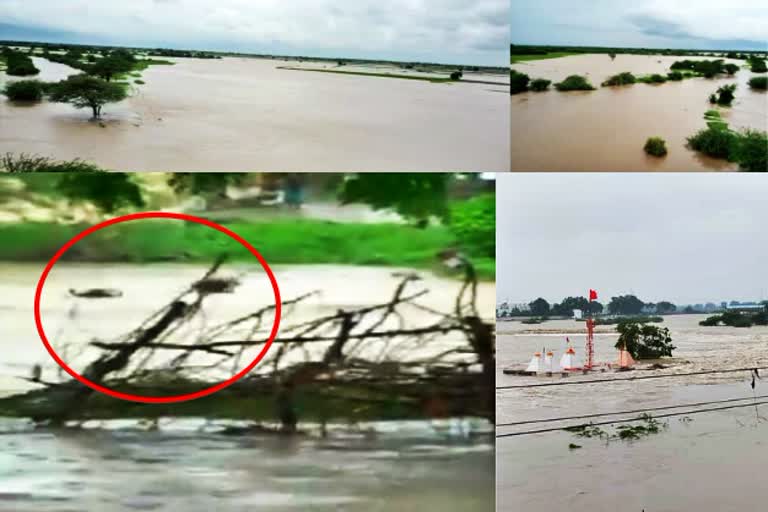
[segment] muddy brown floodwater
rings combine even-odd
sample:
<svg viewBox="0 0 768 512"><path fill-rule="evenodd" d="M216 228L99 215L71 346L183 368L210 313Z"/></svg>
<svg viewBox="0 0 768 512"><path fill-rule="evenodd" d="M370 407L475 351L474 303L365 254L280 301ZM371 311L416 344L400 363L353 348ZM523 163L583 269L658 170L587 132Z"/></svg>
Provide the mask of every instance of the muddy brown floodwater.
<svg viewBox="0 0 768 512"><path fill-rule="evenodd" d="M749 79L757 75L743 68L733 77L712 79L696 78L656 85L640 84L622 87L599 87L609 76L628 71L638 75L657 73L666 75L671 65L682 57L618 55L614 62L606 55L580 55L554 59L516 63L511 67L534 78L543 78L559 82L571 74L585 75L598 90L590 92L578 91L561 93L553 89L543 93L530 92L511 96L511 169L515 171L723 171L737 170L736 166L725 161L709 158L686 148L686 138L707 127L703 116L711 106L707 98L722 85L739 84L733 108L720 108L723 118L735 129L751 128L765 131L768 127L768 94L751 90L748 85ZM664 158L649 157L643 150L646 140L654 135L666 139L669 154ZM743 61L725 59L742 66Z"/></svg>
<svg viewBox="0 0 768 512"><path fill-rule="evenodd" d="M508 171L509 117L502 104L509 88L507 76L475 78L496 81L501 85L470 83L443 83L277 69L295 63L261 59L227 58L220 60L176 59L173 66L152 66L141 74L145 85L134 85L130 98L116 105L106 105L104 123L89 122L89 112L63 104L43 103L33 106L19 106L0 100L0 152L30 153L63 159L82 158L114 170L214 171L218 170L267 171ZM35 57L42 80L56 80L78 71ZM0 84L9 78L0 72ZM386 72L378 67L368 72Z"/></svg>
<svg viewBox="0 0 768 512"><path fill-rule="evenodd" d="M764 504L763 485L768 455L768 406L762 406L691 415L688 420L675 417L661 420L666 427L658 434L632 442L585 439L563 431L497 439L497 503L499 512L569 510L576 512L614 512L618 510L658 512L736 512ZM753 393L748 372L641 381L497 390L497 416L500 423L640 409L680 404L768 395L768 380L759 380ZM711 369L768 366L768 326L745 329L725 327L707 328L697 325L706 315L664 317L677 349L670 373ZM503 367L524 367L536 350L555 349L557 361L565 348L565 336L569 336L580 357L584 351L583 323L571 321L549 321L535 327L502 322L497 345L498 365L497 386L550 381L545 377L516 377L502 374ZM597 361L614 361L617 335L600 326L595 342ZM578 424L579 420L498 428L496 434ZM598 418L593 421L637 417L633 414L610 418ZM601 374L598 378L623 377L627 374ZM569 449L570 443L580 445L581 449Z"/></svg>

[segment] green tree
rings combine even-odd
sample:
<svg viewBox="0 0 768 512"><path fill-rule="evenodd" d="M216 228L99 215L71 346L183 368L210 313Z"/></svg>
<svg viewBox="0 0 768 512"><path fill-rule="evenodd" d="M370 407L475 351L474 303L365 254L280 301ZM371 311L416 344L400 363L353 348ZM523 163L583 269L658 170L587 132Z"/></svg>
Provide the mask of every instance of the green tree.
<svg viewBox="0 0 768 512"><path fill-rule="evenodd" d="M96 77L81 74L71 76L51 86L50 100L55 102L70 103L76 108L92 108L93 119L99 119L102 113L102 109L105 104L121 101L127 97L127 92L122 85L108 82Z"/></svg>
<svg viewBox="0 0 768 512"><path fill-rule="evenodd" d="M531 314L535 316L548 316L550 313L550 305L544 298L539 298L529 304Z"/></svg>
<svg viewBox="0 0 768 512"><path fill-rule="evenodd" d="M631 354L633 358L640 360L645 359L655 359L663 357L672 357L672 351L677 348L672 344L672 339L668 328L662 328L657 326L642 324L635 322L621 322L617 325L617 329L620 334L619 338L615 346L618 349L625 349Z"/></svg>
<svg viewBox="0 0 768 512"><path fill-rule="evenodd" d="M392 209L405 218L417 221L423 225L432 215L447 220L449 212L447 201L447 185L452 177L452 173L358 173L346 177L338 193L338 198L342 204L365 203L375 210Z"/></svg>
<svg viewBox="0 0 768 512"><path fill-rule="evenodd" d="M666 301L662 301L656 304L656 314L662 315L674 313L677 309L676 305L670 302Z"/></svg>
<svg viewBox="0 0 768 512"><path fill-rule="evenodd" d="M456 203L451 209L450 218L450 228L461 245L483 256L495 258L496 248L496 209L495 194L486 194Z"/></svg>
<svg viewBox="0 0 768 512"><path fill-rule="evenodd" d="M643 308L646 305L634 295L623 295L625 296L612 297L610 302L608 305L608 309L611 314L618 315L637 315L641 313Z"/></svg>
<svg viewBox="0 0 768 512"><path fill-rule="evenodd" d="M135 180L135 175L124 173L84 173L62 173L57 184L57 189L66 197L72 201L91 202L105 213L111 213L122 207L141 207L145 205L140 186Z"/></svg>

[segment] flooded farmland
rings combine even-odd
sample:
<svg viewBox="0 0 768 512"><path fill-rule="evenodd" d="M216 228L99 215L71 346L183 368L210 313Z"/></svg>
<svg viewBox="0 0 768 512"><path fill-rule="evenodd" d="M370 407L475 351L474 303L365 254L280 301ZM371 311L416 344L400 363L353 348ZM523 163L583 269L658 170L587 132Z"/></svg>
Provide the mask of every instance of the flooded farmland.
<svg viewBox="0 0 768 512"><path fill-rule="evenodd" d="M591 54L516 63L511 68L535 78L544 78L557 83L572 74L585 75L598 90L594 91L559 92L553 89L543 93L530 92L511 96L511 167L513 171L736 171L736 165L699 154L686 148L686 138L707 127L703 116L711 106L707 98L720 87L729 84L739 84L733 107L720 109L724 120L734 129L750 128L765 131L768 127L768 95L749 89L748 80L757 75L743 68L733 77L721 76L715 79L694 78L657 85L639 84L622 87L599 87L610 76L623 72L639 75L657 73L666 75L671 65L683 57L627 55L617 55L615 61L605 54ZM661 159L646 155L642 149L647 139L655 136L663 137L667 142L669 154ZM725 59L742 66L745 62Z"/></svg>
<svg viewBox="0 0 768 512"><path fill-rule="evenodd" d="M449 169L488 171L508 171L509 115L500 104L508 90L507 76L466 75L466 79L492 83L447 83L278 69L284 66L296 66L295 62L248 58L227 58L219 60L173 59L173 66L152 66L141 74L145 85L131 85L131 98L106 108L103 123L89 122L89 111L47 102L32 106L20 106L0 100L0 152L37 154L64 160L80 158L110 169L138 171L211 171L222 170L261 171L433 171ZM41 80L57 80L78 71L35 57ZM366 72L398 73L400 68L373 67ZM0 73L0 83L10 78Z"/></svg>
<svg viewBox="0 0 768 512"><path fill-rule="evenodd" d="M768 455L768 407L764 405L663 419L661 433L633 441L586 439L561 431L497 439L497 480L499 511L529 510L533 512L562 509L610 512L617 510L724 512L742 510L763 502L761 487ZM750 374L743 373L679 377L670 379L503 390L497 391L498 423L630 410L743 397L748 404L756 396L768 395L768 380L758 380L754 392L750 386ZM739 328L725 327L708 328L697 325L706 315L667 316L662 326L669 327L676 350L667 373L714 369L768 366L768 327ZM497 387L549 381L544 377L521 377L502 374L503 367L524 368L534 352L544 348L556 350L556 360L565 348L568 335L580 358L584 353L584 324L569 319L528 326L513 322L499 323ZM615 362L617 335L607 326L600 326L595 336L597 362ZM498 428L497 434L549 427L565 427L585 421L576 420ZM599 378L625 378L628 374L601 374ZM636 417L632 414L593 421Z"/></svg>

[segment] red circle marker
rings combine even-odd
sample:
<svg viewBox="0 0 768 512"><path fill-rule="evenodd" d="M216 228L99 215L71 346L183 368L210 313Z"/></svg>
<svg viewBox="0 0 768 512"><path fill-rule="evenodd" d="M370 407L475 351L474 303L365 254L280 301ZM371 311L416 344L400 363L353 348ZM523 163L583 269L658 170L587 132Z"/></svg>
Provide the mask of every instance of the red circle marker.
<svg viewBox="0 0 768 512"><path fill-rule="evenodd" d="M209 220L185 214L166 212L142 212L113 218L91 227L72 238L51 258L42 273L37 285L34 302L34 312L37 331L48 352L57 363L70 375L86 386L110 396L124 400L147 403L172 403L192 400L213 394L235 383L253 369L263 359L278 334L281 312L281 302L279 288L273 272L259 252L244 239L232 231ZM257 259L265 271L273 288L275 303L275 316L270 335L261 351L249 365L237 374L223 382L193 393L160 397L129 394L110 389L93 382L74 371L59 357L49 342L43 329L40 312L40 301L45 281L54 265L68 249L87 236L106 227L116 224L145 218L167 218L187 221L205 225L227 235L241 244Z"/></svg>

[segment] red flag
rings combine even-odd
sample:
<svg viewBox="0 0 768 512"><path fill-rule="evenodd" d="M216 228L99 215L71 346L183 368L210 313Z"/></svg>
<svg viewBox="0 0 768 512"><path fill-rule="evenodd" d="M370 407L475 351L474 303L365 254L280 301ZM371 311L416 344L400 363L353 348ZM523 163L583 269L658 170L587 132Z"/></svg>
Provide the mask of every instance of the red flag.
<svg viewBox="0 0 768 512"><path fill-rule="evenodd" d="M589 300L591 301L596 300L598 299L598 295L596 291L592 289L590 289L589 294Z"/></svg>

